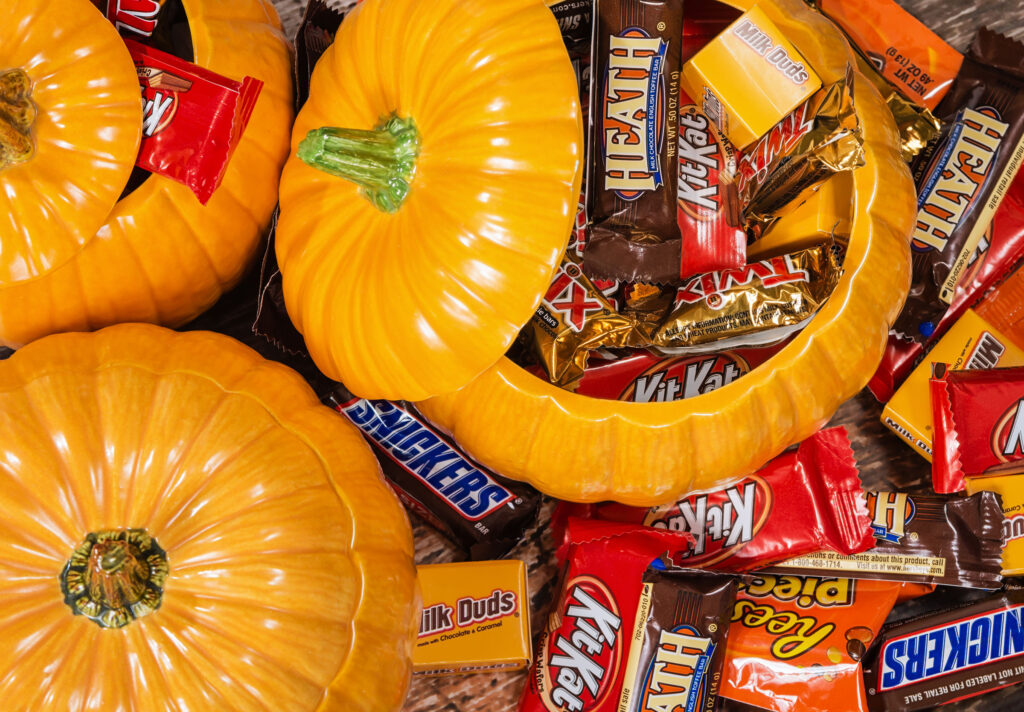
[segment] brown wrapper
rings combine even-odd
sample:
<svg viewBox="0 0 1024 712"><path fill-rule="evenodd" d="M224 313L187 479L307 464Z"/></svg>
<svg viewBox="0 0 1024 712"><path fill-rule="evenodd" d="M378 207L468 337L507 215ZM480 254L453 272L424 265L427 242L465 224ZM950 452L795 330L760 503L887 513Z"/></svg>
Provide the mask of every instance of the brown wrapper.
<svg viewBox="0 0 1024 712"><path fill-rule="evenodd" d="M645 572L620 696L618 709L642 712L662 710L714 710L720 686L730 619L737 592L737 579L726 575L694 570L672 569L665 571L652 567Z"/></svg>
<svg viewBox="0 0 1024 712"><path fill-rule="evenodd" d="M588 209L593 228L585 257L588 274L601 278L649 281L663 260L678 273L680 263L679 232L676 222L677 120L683 5L682 0L599 0L596 13L591 107L591 125L588 191ZM640 247L629 259L651 262L611 274L598 268L619 262L613 259L591 266L591 249L615 238L628 243L655 245L670 244L649 254ZM661 252L674 247L674 255Z"/></svg>
<svg viewBox="0 0 1024 712"><path fill-rule="evenodd" d="M893 333L904 340L924 343L952 300L959 283L1024 158L1024 44L983 28L979 30L964 59L958 78L935 111L946 124L939 136L917 158L911 168L918 188L918 214L913 235L913 282L904 308L893 327Z"/></svg>
<svg viewBox="0 0 1024 712"><path fill-rule="evenodd" d="M766 570L771 573L817 576L839 575L851 577L992 589L1001 586L1003 516L999 496L991 492L982 492L967 498L944 495L870 492L867 498L875 539L874 547L865 552L851 555L823 552L790 559Z"/></svg>
<svg viewBox="0 0 1024 712"><path fill-rule="evenodd" d="M863 165L862 138L853 103L853 73L849 68L844 79L824 86L772 128L769 132L739 156L737 177L740 200L745 209L748 234L755 239L779 216L802 203L818 183L836 173Z"/></svg>
<svg viewBox="0 0 1024 712"><path fill-rule="evenodd" d="M837 283L841 270L835 250L829 243L816 247L751 263L742 269L704 274L688 280L677 290L673 309L652 336L652 343L663 350L700 347L714 342L714 349L772 343L783 338L809 320L827 298Z"/></svg>
<svg viewBox="0 0 1024 712"><path fill-rule="evenodd" d="M1008 589L974 603L925 615L888 626L882 632L864 663L864 683L870 712L907 712L933 708L1024 681L1024 592L1023 588ZM1018 709L1017 704L1000 709Z"/></svg>

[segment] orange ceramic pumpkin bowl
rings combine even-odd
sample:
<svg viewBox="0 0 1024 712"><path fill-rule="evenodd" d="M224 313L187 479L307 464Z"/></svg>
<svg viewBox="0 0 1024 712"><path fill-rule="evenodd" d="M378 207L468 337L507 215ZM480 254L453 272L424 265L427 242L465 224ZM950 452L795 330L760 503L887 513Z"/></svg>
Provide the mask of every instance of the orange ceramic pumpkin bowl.
<svg viewBox="0 0 1024 712"><path fill-rule="evenodd" d="M292 118L292 87L289 48L270 0L180 0L188 20L195 63L236 80L249 74L265 82L249 124L231 160L221 185L204 207L187 187L162 176L152 176L119 201L135 153L125 171L109 170L110 154L95 152L89 165L67 161L45 161L42 151L18 169L55 178L58 185L77 185L85 173L102 170L104 194L110 199L91 228L95 233L53 245L52 222L39 217L37 204L54 198L27 190L16 191L17 211L10 211L14 225L0 225L0 247L7 252L9 244L30 252L34 271L5 269L0 259L0 346L16 348L52 332L94 330L114 323L140 321L177 327L202 313L239 280L255 252L276 204L278 179L287 154ZM69 23L62 33L77 39L75 24L88 12L91 23L106 24L115 41L117 34L88 0L40 3L21 0L15 3L11 42L25 41L17 27L36 24L34 16L52 9L58 21ZM62 67L76 47L32 36L37 46L23 48L35 92L51 89L51 76L35 72L39 58ZM131 59L121 42L119 54L99 70L111 75L135 75ZM137 145L141 124L137 78L133 79L130 108L136 123L133 139ZM107 134L102 113L95 126L70 138ZM105 109L108 100L94 95L94 108ZM40 114L52 108L41 102ZM96 190L72 192L97 195ZM85 86L98 82L92 75Z"/></svg>
<svg viewBox="0 0 1024 712"><path fill-rule="evenodd" d="M531 375L505 358L457 392L432 398L419 404L425 414L450 432L467 451L494 470L529 483L554 497L578 501L616 500L637 505L657 505L688 490L707 488L752 471L788 446L812 434L832 416L838 407L866 384L880 360L890 326L906 297L910 275L909 239L915 213L915 194L909 171L900 158L899 140L891 117L875 89L857 73L855 103L864 138L865 164L853 172L853 209L850 239L842 276L830 299L807 327L777 355L736 382L706 394L676 402L639 404L594 399L563 391ZM773 0L759 4L827 82L843 77L854 56L836 26L797 0ZM729 3L749 7L750 0Z"/></svg>
<svg viewBox="0 0 1024 712"><path fill-rule="evenodd" d="M5 709L34 710L209 710L303 712L391 712L401 708L411 675L411 652L420 617L412 538L405 512L382 478L377 461L358 430L321 403L299 375L227 337L209 332L178 333L152 325L126 324L95 332L52 335L26 346L0 365L0 625L4 630L0 692Z"/></svg>

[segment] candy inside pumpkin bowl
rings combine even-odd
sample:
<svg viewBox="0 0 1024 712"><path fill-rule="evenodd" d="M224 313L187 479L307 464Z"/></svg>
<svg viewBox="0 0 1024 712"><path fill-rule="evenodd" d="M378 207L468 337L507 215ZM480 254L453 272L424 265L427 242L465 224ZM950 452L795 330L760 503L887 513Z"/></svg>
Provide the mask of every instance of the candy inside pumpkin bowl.
<svg viewBox="0 0 1024 712"><path fill-rule="evenodd" d="M900 140L886 104L856 70L854 55L839 30L821 15L795 0L777 0L759 5L827 85L845 85L863 156L851 173L834 175L825 185L847 182L850 201L837 209L835 223L848 222L842 268L827 299L807 325L780 350L737 381L682 401L641 403L604 400L559 388L504 357L494 361L496 344L508 349L512 337L477 339L523 319L521 298L526 291L534 308L550 289L561 252L551 255L548 237L562 229L560 249L564 250L579 184L566 171L579 169L581 151L569 148L574 108L554 101L566 89L560 75L546 82L545 116L562 118L543 145L550 171L543 174L544 202L535 204L528 192L499 194L504 200L487 219L463 223L452 242L472 247L471 234L528 241L533 262L517 277L497 255L476 251L471 259L443 250L432 227L450 222L456 208L438 204L415 215L424 233L400 246L433 267L429 274L412 268L418 263L385 255L401 226L384 218L352 223L359 235L345 237L343 247L328 239L346 229L336 208L360 205L356 187L340 187L293 155L282 178L282 217L277 238L286 305L319 367L361 397L409 399L484 465L562 499L580 501L616 500L637 505L659 504L681 493L743 475L822 426L842 403L866 384L881 357L888 330L906 295L910 272L909 237L916 203L909 173L900 156ZM392 56L377 67L379 73L339 100L338 77L347 76L344 52L354 62L368 55L377 34L392 40L391 31L367 19L380 3L363 3L362 32L350 16L340 30L333 55L325 55L312 79L311 99L295 124L293 152L330 116L332 99L357 119L355 128L372 129L404 95L393 87L410 76ZM484 171L516 164L484 146L507 146L502 137L481 133L478 141L455 145L452 178L466 178L463 149L484 150ZM543 210L558 218L522 238L516 218ZM467 285L497 287L470 300L461 293ZM410 174L408 201L416 200L422 174ZM511 293L517 306L492 317ZM452 280L452 286L431 281L438 270ZM312 216L327 213L327 231ZM740 2L733 18L754 4ZM590 100L591 119L599 108ZM595 66L594 83L602 81Z"/></svg>
<svg viewBox="0 0 1024 712"><path fill-rule="evenodd" d="M809 324L778 353L733 383L695 397L672 402L636 403L597 399L562 390L527 372L506 357L460 390L422 402L421 410L452 434L470 453L497 471L527 481L544 492L563 499L589 501L611 499L638 505L656 505L688 490L701 489L752 471L788 446L810 435L830 418L838 407L866 384L882 356L887 333L907 293L910 271L909 237L916 205L910 174L900 159L899 139L890 114L876 91L857 73L855 107L863 138L864 164L853 171L849 239L841 276L828 300ZM826 82L842 77L854 58L841 33L830 21L795 0L777 0L759 5Z"/></svg>

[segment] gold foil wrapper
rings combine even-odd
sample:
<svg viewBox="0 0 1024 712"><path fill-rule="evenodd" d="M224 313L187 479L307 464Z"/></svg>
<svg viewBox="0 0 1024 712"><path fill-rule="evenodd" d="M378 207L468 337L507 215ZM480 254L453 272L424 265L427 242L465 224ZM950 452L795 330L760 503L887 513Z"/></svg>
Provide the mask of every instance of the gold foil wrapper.
<svg viewBox="0 0 1024 712"><path fill-rule="evenodd" d="M876 88L884 99L892 114L900 135L902 159L908 162L933 138L937 135L941 126L941 121L926 108L915 104L904 96L878 72L870 62L855 48L858 68Z"/></svg>
<svg viewBox="0 0 1024 712"><path fill-rule="evenodd" d="M784 327L795 327L813 316L834 289L841 272L837 254L833 244L823 244L812 248L751 263L742 269L704 274L692 278L677 290L673 309L652 336L653 345L664 348L694 347L728 338L759 335Z"/></svg>
<svg viewBox="0 0 1024 712"><path fill-rule="evenodd" d="M777 218L801 204L821 181L841 171L851 170L863 165L863 140L853 101L853 72L849 67L845 78L822 87L741 155L738 167L738 181L741 203L745 206L748 232L755 240Z"/></svg>
<svg viewBox="0 0 1024 712"><path fill-rule="evenodd" d="M551 285L530 321L524 329L534 355L543 367L550 381L559 387L573 389L582 377L591 351L600 348L611 348L639 346L647 342L639 329L635 317L628 313L619 313L611 302L582 271L579 258L574 251L568 250Z"/></svg>

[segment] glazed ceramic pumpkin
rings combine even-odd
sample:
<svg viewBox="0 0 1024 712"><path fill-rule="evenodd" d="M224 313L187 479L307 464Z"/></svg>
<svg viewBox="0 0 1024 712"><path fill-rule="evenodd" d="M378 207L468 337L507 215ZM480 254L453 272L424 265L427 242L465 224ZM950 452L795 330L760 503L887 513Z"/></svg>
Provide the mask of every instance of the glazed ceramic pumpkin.
<svg viewBox="0 0 1024 712"><path fill-rule="evenodd" d="M419 620L411 532L404 512L381 478L377 462L359 432L318 401L298 375L226 337L206 332L180 334L150 325L120 325L97 332L48 336L0 363L0 623L2 631L0 699L20 710L199 710L301 712L398 710L409 682L412 643Z"/></svg>
<svg viewBox="0 0 1024 712"><path fill-rule="evenodd" d="M0 287L31 280L58 268L77 254L103 224L130 174L138 151L142 127L137 76L128 50L113 26L87 0L41 3L36 0L10 0L4 7L5 19L0 24Z"/></svg>
<svg viewBox="0 0 1024 712"><path fill-rule="evenodd" d="M889 326L899 312L908 289L910 273L909 238L915 212L915 195L909 172L900 159L898 136L891 118L877 91L857 74L856 107L865 142L865 164L853 172L854 198L851 233L843 274L835 291L807 328L774 357L739 380L714 391L682 401L640 404L592 399L557 389L504 359L461 390L419 404L423 412L449 431L468 452L495 471L530 483L554 497L580 501L613 499L639 505L657 505L687 490L702 489L749 472L822 426L842 403L866 385L882 355ZM759 4L826 82L842 77L853 54L835 26L796 0L775 0ZM735 2L748 8L753 2Z"/></svg>
<svg viewBox="0 0 1024 712"><path fill-rule="evenodd" d="M367 0L345 18L332 45L316 65L308 100L296 120L290 158L282 178L276 245L287 309L320 370L362 397L417 400L460 387L500 358L535 309L561 258L574 217L581 177L581 117L574 74L552 13L537 0Z"/></svg>
<svg viewBox="0 0 1024 712"><path fill-rule="evenodd" d="M126 49L98 51L119 41L114 30L88 0L64 0L44 3L16 0L12 15L5 4L5 17L16 17L15 23L0 23L0 72L12 61L26 68L37 108L38 148L35 157L15 167L28 184L45 188L37 192L17 185L3 193L10 222L0 221L0 346L17 347L52 332L94 329L117 322L142 321L175 326L189 321L214 303L239 278L252 257L276 203L277 182L286 154L292 116L289 50L271 3L265 0L180 0L187 17L195 63L234 79L250 75L265 82L252 118L231 160L221 186L204 208L187 187L162 176L152 176L119 201L135 158L141 121L138 80ZM131 84L132 137L121 137L118 144L135 142L127 165L108 166L120 152L87 147L82 138L126 133L115 114L108 119L104 95L83 96L75 82ZM52 228L60 222L43 218L42 209L48 202L86 202L75 186L91 198L89 218L70 236L57 240ZM85 127L69 135L75 161L48 154L45 128L79 105L96 109L78 117ZM43 69L70 65L77 71L60 74ZM11 184L7 170L0 172L0 183ZM80 40L82 51L66 43ZM65 96L78 102L67 109Z"/></svg>

